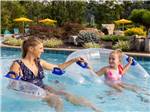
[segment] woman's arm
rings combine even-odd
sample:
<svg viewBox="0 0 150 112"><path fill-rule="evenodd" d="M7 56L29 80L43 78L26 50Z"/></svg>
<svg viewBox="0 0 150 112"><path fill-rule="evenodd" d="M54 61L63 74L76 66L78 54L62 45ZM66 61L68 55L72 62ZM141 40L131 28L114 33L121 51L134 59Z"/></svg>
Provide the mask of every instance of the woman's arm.
<svg viewBox="0 0 150 112"><path fill-rule="evenodd" d="M62 64L59 64L58 67L62 69L64 69L71 65L73 63L79 61L85 61L80 57L76 58L74 58Z"/></svg>
<svg viewBox="0 0 150 112"><path fill-rule="evenodd" d="M49 63L44 60L40 60L40 63L43 68L47 70L52 70L54 67L58 67L58 65L52 64Z"/></svg>
<svg viewBox="0 0 150 112"><path fill-rule="evenodd" d="M69 60L69 61L62 64L57 65L53 64L51 64L43 60L40 61L41 64L43 68L47 70L51 70L55 67L60 67L58 68L64 69L71 65L73 63L79 61L83 61L83 59L79 57L80 58L76 58Z"/></svg>

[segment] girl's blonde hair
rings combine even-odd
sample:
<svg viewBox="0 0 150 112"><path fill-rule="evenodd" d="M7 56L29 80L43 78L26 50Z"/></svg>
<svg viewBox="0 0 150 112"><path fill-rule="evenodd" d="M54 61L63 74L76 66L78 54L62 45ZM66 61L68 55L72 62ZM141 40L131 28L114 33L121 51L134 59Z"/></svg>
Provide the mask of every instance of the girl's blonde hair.
<svg viewBox="0 0 150 112"><path fill-rule="evenodd" d="M121 62L122 58L122 53L121 49L117 49L113 51L109 54L117 54L120 62Z"/></svg>
<svg viewBox="0 0 150 112"><path fill-rule="evenodd" d="M26 40L25 40L22 45L22 57L23 59L26 55L28 51L29 46L30 47L34 47L42 43L43 42L39 39L37 38L30 38Z"/></svg>

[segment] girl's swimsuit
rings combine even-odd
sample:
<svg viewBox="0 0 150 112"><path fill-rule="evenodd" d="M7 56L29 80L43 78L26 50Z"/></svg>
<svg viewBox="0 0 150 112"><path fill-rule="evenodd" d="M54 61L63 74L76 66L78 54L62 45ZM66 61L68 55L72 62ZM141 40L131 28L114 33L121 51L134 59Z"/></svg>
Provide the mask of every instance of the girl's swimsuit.
<svg viewBox="0 0 150 112"><path fill-rule="evenodd" d="M121 75L121 70L118 69L122 69L120 64L118 67L119 68L113 71L111 71L109 70L105 76L105 78L106 82L113 83L117 83L121 81L122 73Z"/></svg>
<svg viewBox="0 0 150 112"><path fill-rule="evenodd" d="M44 86L42 79L44 78L44 74L43 69L40 63L40 61L38 58L35 62L38 68L38 73L36 77L33 72L20 60L15 60L15 62L16 62L20 65L22 72L23 76L20 78L21 80L29 82L34 84L42 88L44 88L45 84Z"/></svg>

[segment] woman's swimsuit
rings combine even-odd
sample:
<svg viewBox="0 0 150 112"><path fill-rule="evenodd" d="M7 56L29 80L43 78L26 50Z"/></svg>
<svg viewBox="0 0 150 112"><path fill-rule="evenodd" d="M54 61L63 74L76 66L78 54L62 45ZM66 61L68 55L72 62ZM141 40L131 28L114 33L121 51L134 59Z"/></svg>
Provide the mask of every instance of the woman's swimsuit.
<svg viewBox="0 0 150 112"><path fill-rule="evenodd" d="M19 64L22 71L23 76L20 78L21 80L29 82L34 84L42 88L44 88L45 84L44 86L42 79L44 78L44 74L43 69L40 63L40 61L38 58L35 62L38 68L38 73L36 77L33 72L20 60L15 60L15 62L17 62Z"/></svg>

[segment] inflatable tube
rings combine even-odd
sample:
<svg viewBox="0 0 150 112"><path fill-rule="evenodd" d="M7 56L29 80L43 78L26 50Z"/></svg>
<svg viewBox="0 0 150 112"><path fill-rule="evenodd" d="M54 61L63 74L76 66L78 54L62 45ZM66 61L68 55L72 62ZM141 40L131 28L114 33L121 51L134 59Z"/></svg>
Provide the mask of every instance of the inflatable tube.
<svg viewBox="0 0 150 112"><path fill-rule="evenodd" d="M65 69L64 72L61 74L61 71L60 71L57 73L57 72L53 72L52 70L50 74L56 75L55 76L59 76L59 77L63 78L63 77L67 77L73 80L73 81L75 81L76 83L80 83L81 84L85 83L85 79L81 76L81 74L78 74L72 71L73 70ZM60 72L60 73L59 73Z"/></svg>
<svg viewBox="0 0 150 112"><path fill-rule="evenodd" d="M45 90L31 83L19 80L9 79L8 77L8 81L9 83L7 87L9 90L13 91L13 93L17 94L17 97L22 97L27 100L41 99L45 97L46 95L46 94ZM16 98L16 95L15 96Z"/></svg>
<svg viewBox="0 0 150 112"><path fill-rule="evenodd" d="M81 57L85 59L88 63L89 65L93 67L94 71L98 71L101 68L108 65L108 60L110 52L114 50L112 50L101 48L89 48L91 49L87 49L79 50L70 54L66 60L67 61L76 57ZM84 79L88 80L90 79L94 81L92 82L102 82L103 78L100 79L95 73L87 69L85 69L79 66L79 65L75 63L73 64L66 69L74 73L75 74L82 75L80 76L84 78ZM131 67L127 74L128 74L132 75L131 74L136 77L141 77L145 78L150 76L149 75L139 63L134 60L134 62ZM123 65L127 64L129 59L127 55L123 55ZM127 76L129 75L124 75Z"/></svg>

